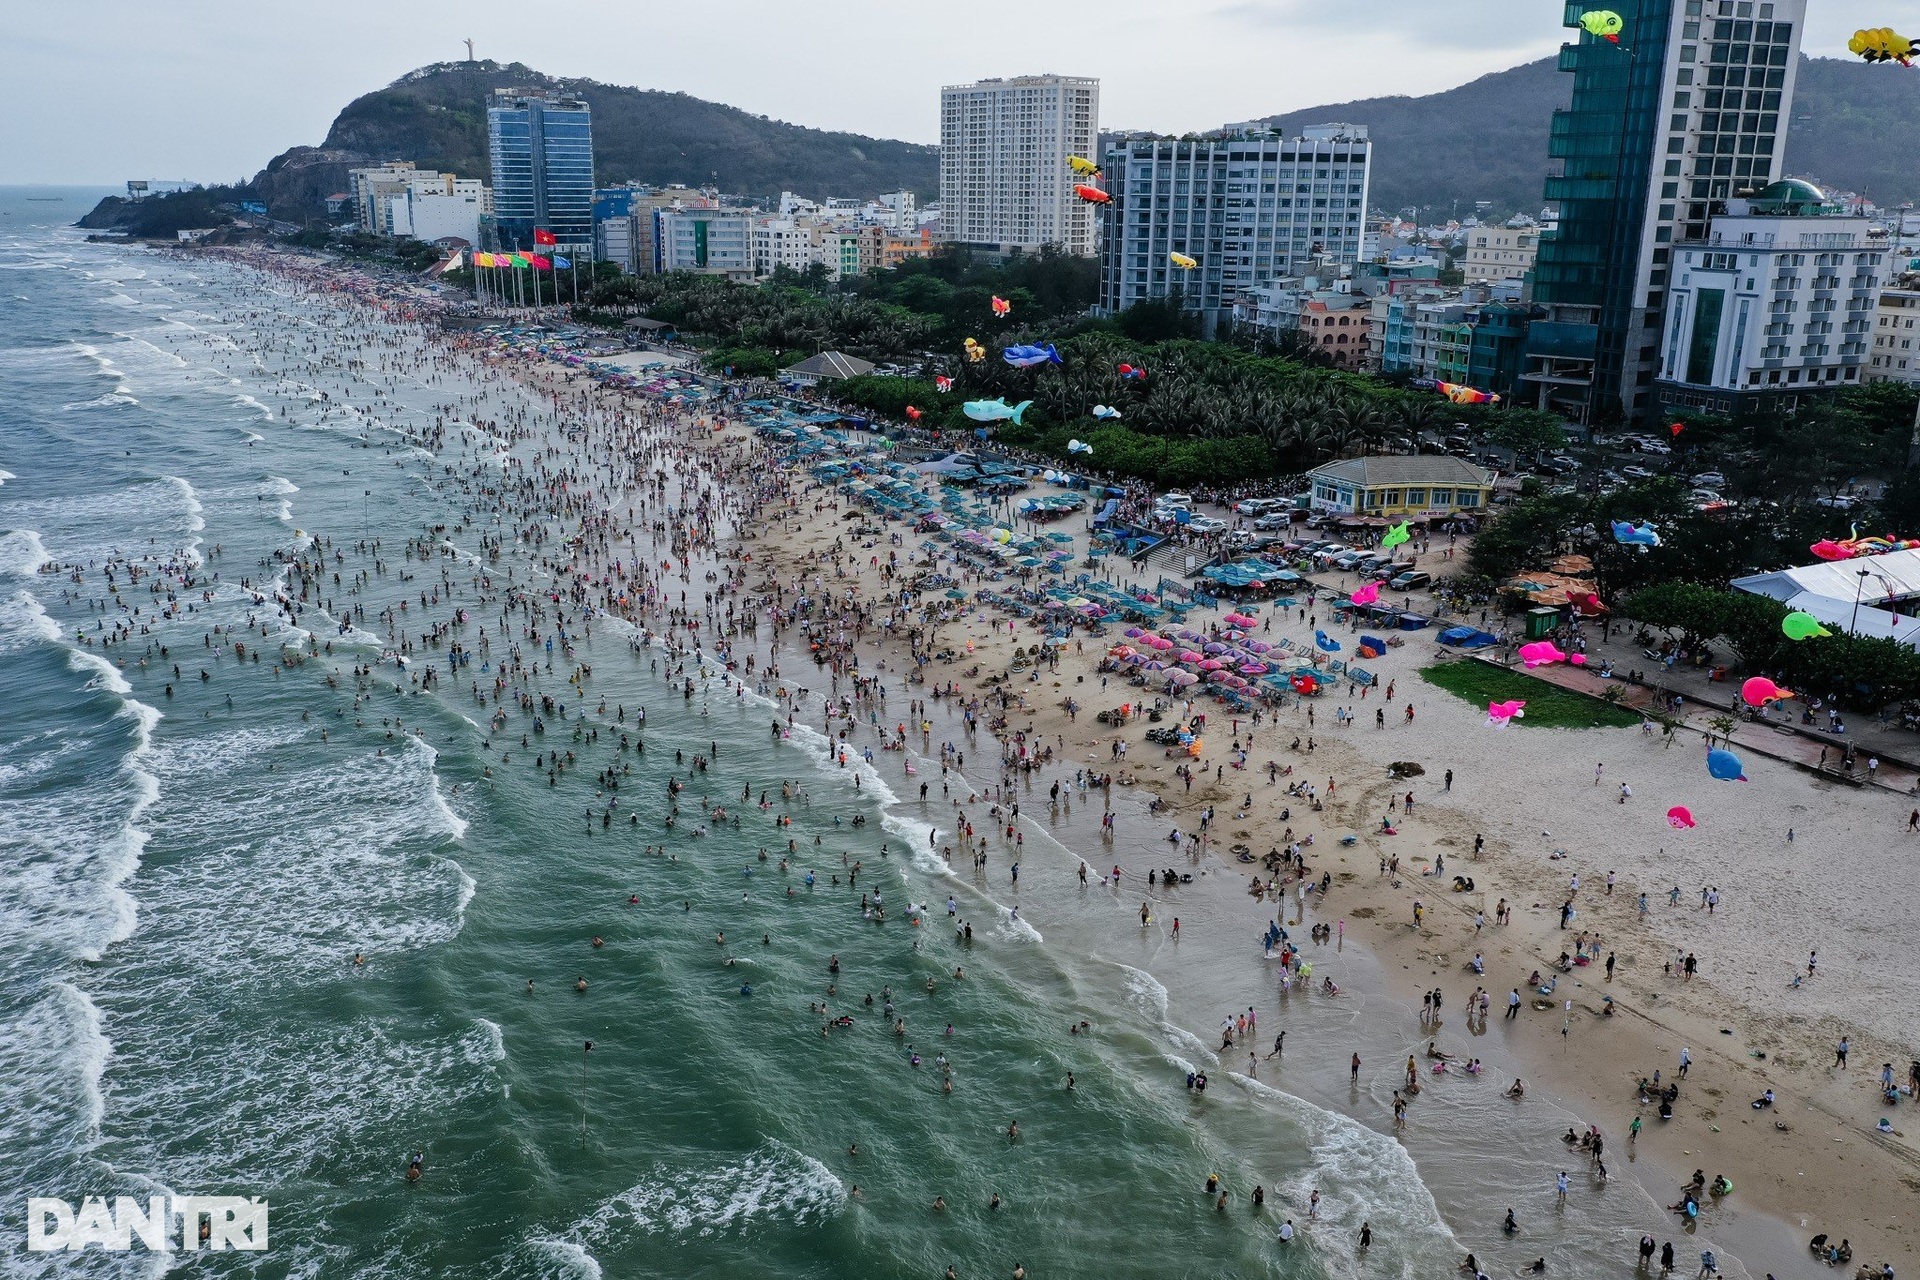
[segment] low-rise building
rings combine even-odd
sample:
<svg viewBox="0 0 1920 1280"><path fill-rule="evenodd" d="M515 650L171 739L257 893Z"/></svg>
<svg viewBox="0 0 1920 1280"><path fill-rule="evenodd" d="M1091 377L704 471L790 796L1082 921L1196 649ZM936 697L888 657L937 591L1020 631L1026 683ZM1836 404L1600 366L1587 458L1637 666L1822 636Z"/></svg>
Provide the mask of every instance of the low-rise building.
<svg viewBox="0 0 1920 1280"><path fill-rule="evenodd" d="M719 208L718 193L674 185L659 188L636 183L621 187L601 189L594 194L594 235L596 260L617 263L626 273L643 275L661 272L659 215L662 210L681 208Z"/></svg>
<svg viewBox="0 0 1920 1280"><path fill-rule="evenodd" d="M755 218L750 211L709 208L671 208L658 210L659 262L661 272L684 271L723 276L742 281L753 279L753 229Z"/></svg>
<svg viewBox="0 0 1920 1280"><path fill-rule="evenodd" d="M1920 275L1907 274L1881 290L1874 323L1872 348L1867 367L1862 372L1862 381L1889 381L1920 382L1920 349L1914 346L1920 339Z"/></svg>
<svg viewBox="0 0 1920 1280"><path fill-rule="evenodd" d="M411 182L403 193L386 197L386 229L388 234L429 242L456 237L470 245L479 243L481 221L488 211L486 187L476 180L459 180L450 175L438 175L439 182Z"/></svg>
<svg viewBox="0 0 1920 1280"><path fill-rule="evenodd" d="M491 212L491 194L485 182L418 168L413 162L393 161L386 164L349 170L349 196L358 229L382 235L401 235L429 241L449 234L477 243L479 218ZM466 229L469 212L472 217L471 231Z"/></svg>
<svg viewBox="0 0 1920 1280"><path fill-rule="evenodd" d="M1325 464L1309 472L1310 504L1313 511L1334 515L1391 518L1442 518L1457 514L1480 514L1490 502L1494 479L1493 473L1451 455L1380 455L1348 459Z"/></svg>
<svg viewBox="0 0 1920 1280"><path fill-rule="evenodd" d="M1470 282L1485 282L1522 279L1531 271L1537 252L1540 229L1529 222L1523 225L1473 227L1468 233L1466 253L1461 264L1465 279Z"/></svg>
<svg viewBox="0 0 1920 1280"><path fill-rule="evenodd" d="M824 352L777 371L781 383L805 387L814 386L824 381L834 381L871 374L877 366L870 362L839 352Z"/></svg>

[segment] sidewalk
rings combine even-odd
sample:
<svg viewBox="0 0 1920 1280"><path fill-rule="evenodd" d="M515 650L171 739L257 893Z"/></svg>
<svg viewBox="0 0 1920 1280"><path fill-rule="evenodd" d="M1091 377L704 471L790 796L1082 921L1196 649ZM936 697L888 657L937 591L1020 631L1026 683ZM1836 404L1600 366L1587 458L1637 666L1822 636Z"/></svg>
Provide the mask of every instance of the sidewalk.
<svg viewBox="0 0 1920 1280"><path fill-rule="evenodd" d="M1713 733L1707 722L1728 714L1740 719L1730 746L1737 753L1759 754L1794 765L1842 785L1868 786L1867 759L1876 756L1881 764L1870 785L1902 794L1920 794L1920 735L1876 723L1850 725L1846 735L1826 734L1792 723L1779 713L1754 722L1742 719L1734 708L1739 701L1738 682L1711 682L1705 670L1666 668L1645 658L1640 648L1619 641L1601 643L1589 636L1588 663L1611 659L1616 672L1643 668L1653 684L1630 683L1622 677L1604 678L1584 667L1553 664L1527 669L1516 660L1508 668L1562 688L1602 698L1611 688L1625 691L1619 705L1643 712L1678 694L1683 700L1678 718L1685 728L1706 736ZM1855 747L1856 767L1849 776L1838 765L1849 741ZM1497 659L1478 658L1501 666ZM1820 767L1824 750L1827 767Z"/></svg>

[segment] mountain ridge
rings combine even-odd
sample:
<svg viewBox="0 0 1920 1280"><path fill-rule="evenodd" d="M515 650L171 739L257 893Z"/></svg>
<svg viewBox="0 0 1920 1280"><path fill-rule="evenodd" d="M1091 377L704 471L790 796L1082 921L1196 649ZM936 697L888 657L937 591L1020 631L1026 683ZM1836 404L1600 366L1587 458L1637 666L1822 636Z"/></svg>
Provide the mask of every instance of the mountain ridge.
<svg viewBox="0 0 1920 1280"><path fill-rule="evenodd" d="M1300 109L1261 118L1288 131L1304 125L1334 121L1368 125L1374 144L1371 202L1389 213L1416 206L1423 219L1473 213L1476 201L1490 201L1497 212L1536 212L1544 203L1544 177L1550 170L1547 148L1552 112L1570 100L1572 80L1550 57L1489 74L1449 90L1421 96L1392 95ZM1920 198L1920 180L1903 154L1902 140L1920 136L1920 83L1903 80L1894 67L1851 60L1802 57L1784 156L1784 173L1811 178L1824 187L1861 193L1885 207Z"/></svg>
<svg viewBox="0 0 1920 1280"><path fill-rule="evenodd" d="M547 75L520 64L484 61L429 64L345 104L319 146L291 146L240 187L132 203L110 196L80 224L163 237L182 227L204 226L218 200L264 199L275 216L296 223L321 217L327 195L346 190L348 169L397 157L469 178L488 175L485 107L495 87L541 88L579 94L593 106L597 181L717 186L727 192L768 198L788 189L804 196L863 196L907 187L926 199L938 193L937 147L793 125L688 95ZM1375 142L1371 203L1388 212L1417 208L1422 219L1472 214L1483 200L1493 216L1542 208L1551 114L1569 100L1572 80L1550 57L1493 73L1436 94L1386 96L1304 108L1263 117L1283 130L1335 120L1368 125ZM1920 179L1906 159L1906 140L1920 136L1920 83L1895 66L1803 56L1784 157L1785 172L1892 205L1920 198Z"/></svg>

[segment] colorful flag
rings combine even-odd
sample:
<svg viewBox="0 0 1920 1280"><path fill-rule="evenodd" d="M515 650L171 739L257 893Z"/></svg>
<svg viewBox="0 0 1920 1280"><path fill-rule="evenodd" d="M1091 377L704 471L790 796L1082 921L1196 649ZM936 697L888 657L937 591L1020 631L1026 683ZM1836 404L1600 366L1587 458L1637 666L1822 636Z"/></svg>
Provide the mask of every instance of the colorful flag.
<svg viewBox="0 0 1920 1280"><path fill-rule="evenodd" d="M524 269L532 265L527 254L516 252L510 255L510 261L512 266L518 269Z"/></svg>
<svg viewBox="0 0 1920 1280"><path fill-rule="evenodd" d="M473 256L473 262L476 267L494 267L494 255L486 252L475 252Z"/></svg>
<svg viewBox="0 0 1920 1280"><path fill-rule="evenodd" d="M536 246L553 246L557 244L557 237L549 231L536 228L533 233L534 242Z"/></svg>
<svg viewBox="0 0 1920 1280"><path fill-rule="evenodd" d="M552 265L557 269L569 269L572 265L571 260L561 255L555 254L552 258Z"/></svg>
<svg viewBox="0 0 1920 1280"><path fill-rule="evenodd" d="M552 265L552 261L547 257L536 254L529 255L529 260L532 266L537 269L550 269Z"/></svg>

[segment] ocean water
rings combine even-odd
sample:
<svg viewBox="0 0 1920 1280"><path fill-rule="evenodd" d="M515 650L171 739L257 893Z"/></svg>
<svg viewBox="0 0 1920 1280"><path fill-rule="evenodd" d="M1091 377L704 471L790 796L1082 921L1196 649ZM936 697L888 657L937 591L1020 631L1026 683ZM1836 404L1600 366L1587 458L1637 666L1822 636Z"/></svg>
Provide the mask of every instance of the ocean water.
<svg viewBox="0 0 1920 1280"><path fill-rule="evenodd" d="M512 706L498 729L462 684L492 678L423 646L401 670L376 618L392 606L410 634L464 606L491 623L481 595L542 580L518 512L484 491L503 466L498 436L451 422L439 450L422 447L453 397L486 390L494 419L532 410L530 397L458 360L419 361L419 336L241 267L86 242L67 225L98 193L13 191L0 204L0 785L0 1215L6 1272L28 1277L137 1275L643 1277L1007 1276L1215 1277L1439 1276L1467 1250L1446 1217L1491 1212L1459 1182L1435 1195L1393 1136L1339 1115L1350 1007L1302 1015L1291 1056L1319 1035L1327 1061L1297 1087L1241 1077L1168 1007L1165 933L1140 931L1123 896L1075 891L1076 857L1033 826L1021 921L1006 886L949 873L923 850L940 808L914 802L896 764L839 769L811 730L771 740L772 703L707 680L687 699L613 621L568 628L592 674L588 696L542 726ZM269 1251L193 1257L25 1254L23 1199L157 1191L267 1196L273 1208ZM1619 1249L1625 1212L1510 1249L1574 1260ZM1468 1158L1478 1184L1507 1177L1485 1104L1437 1155ZM842 856L897 903L933 903L926 924L864 922ZM264 602L319 538L328 565L291 624ZM1271 1011L1241 942L1219 1003ZM775 802L696 837L701 798L733 807L743 787ZM1200 951L1178 997L1204 1000L1228 954ZM544 749L578 754L554 785L526 757ZM809 1004L828 999L855 1024L823 1038ZM625 764L610 826L594 773ZM673 777L686 783L678 827L659 821ZM889 985L907 1033L896 1038L877 1004ZM949 893L977 935L964 945L945 916ZM1375 1037L1386 1080L1406 1039ZM503 540L491 564L439 550L478 551L483 535ZM1202 1191L1211 1172L1233 1193L1224 1215ZM1181 1086L1190 1066L1215 1076L1200 1097ZM1290 1248L1274 1240L1284 1216L1306 1227ZM1327 1195L1321 1222L1305 1224L1304 1195ZM421 667L440 667L444 688L420 691ZM942 1092L937 1053L951 1057L955 1089ZM1365 1220L1377 1243L1363 1256L1352 1239ZM705 773L674 763L718 750Z"/></svg>

